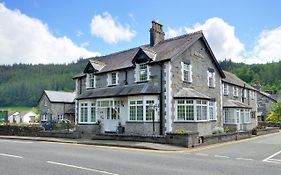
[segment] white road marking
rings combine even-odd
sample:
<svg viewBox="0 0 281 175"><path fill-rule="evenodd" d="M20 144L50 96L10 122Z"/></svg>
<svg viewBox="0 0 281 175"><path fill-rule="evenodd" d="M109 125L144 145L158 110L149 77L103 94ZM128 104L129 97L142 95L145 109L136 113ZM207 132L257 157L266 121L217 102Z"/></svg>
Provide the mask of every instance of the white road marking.
<svg viewBox="0 0 281 175"><path fill-rule="evenodd" d="M35 142L26 141L22 141L8 140L0 140L0 142L10 142L19 143L23 143L30 144Z"/></svg>
<svg viewBox="0 0 281 175"><path fill-rule="evenodd" d="M93 172L97 172L105 174L114 175L119 175L115 173L114 173L101 170L89 168L78 166L73 165L69 164L66 164L58 162L51 161L47 161L47 163L57 165L69 167L79 169Z"/></svg>
<svg viewBox="0 0 281 175"><path fill-rule="evenodd" d="M263 160L263 162L277 163L281 163L281 160L277 159L273 159L274 157L281 153L281 151L278 152L270 156Z"/></svg>
<svg viewBox="0 0 281 175"><path fill-rule="evenodd" d="M229 160L230 157L222 155L214 155L214 157L221 158L228 158Z"/></svg>
<svg viewBox="0 0 281 175"><path fill-rule="evenodd" d="M249 161L253 161L253 159L247 158L235 158L238 160L244 160Z"/></svg>
<svg viewBox="0 0 281 175"><path fill-rule="evenodd" d="M208 156L208 154L201 153L197 153L194 155L203 156Z"/></svg>
<svg viewBox="0 0 281 175"><path fill-rule="evenodd" d="M21 158L22 160L23 157L15 155L8 154L2 153L0 153L0 156L10 157L17 158Z"/></svg>

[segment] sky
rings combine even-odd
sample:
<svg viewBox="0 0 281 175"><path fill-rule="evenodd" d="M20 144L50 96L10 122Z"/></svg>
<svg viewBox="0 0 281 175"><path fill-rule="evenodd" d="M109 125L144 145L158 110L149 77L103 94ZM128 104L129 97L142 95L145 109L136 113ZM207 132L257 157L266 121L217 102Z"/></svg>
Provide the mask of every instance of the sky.
<svg viewBox="0 0 281 175"><path fill-rule="evenodd" d="M117 0L47 0L0 0L0 64L25 63L29 64L70 63L76 61L80 58L86 58L105 55L149 43L149 30L153 19L164 25L165 38L169 38L200 30L202 30L213 52L218 60L230 59L235 62L243 62L248 64L273 62L281 60L281 1L267 0L237 0L233 1L217 0L198 0L194 1L186 0Z"/></svg>

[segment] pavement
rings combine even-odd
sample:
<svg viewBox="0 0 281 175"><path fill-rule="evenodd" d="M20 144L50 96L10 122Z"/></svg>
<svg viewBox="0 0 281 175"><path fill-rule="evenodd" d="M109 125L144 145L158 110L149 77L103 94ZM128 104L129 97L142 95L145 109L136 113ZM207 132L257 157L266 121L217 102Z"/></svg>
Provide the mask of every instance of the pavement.
<svg viewBox="0 0 281 175"><path fill-rule="evenodd" d="M0 139L9 139L20 140L39 141L49 142L66 143L75 144L94 145L102 146L121 147L131 148L142 149L156 150L163 151L181 151L186 149L188 148L183 147L165 144L152 143L146 142L124 141L110 140L101 140L81 139L66 139L62 138L42 137L36 137L16 136L6 136L0 135Z"/></svg>

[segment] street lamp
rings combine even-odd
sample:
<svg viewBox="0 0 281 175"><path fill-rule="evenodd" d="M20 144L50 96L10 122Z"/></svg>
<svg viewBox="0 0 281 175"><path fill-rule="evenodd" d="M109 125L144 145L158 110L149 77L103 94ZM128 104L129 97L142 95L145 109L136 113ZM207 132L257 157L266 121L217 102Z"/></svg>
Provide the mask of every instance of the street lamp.
<svg viewBox="0 0 281 175"><path fill-rule="evenodd" d="M157 110L159 108L157 104L149 104L148 109L148 110L150 113L152 117L153 129L153 135L155 135L155 110Z"/></svg>

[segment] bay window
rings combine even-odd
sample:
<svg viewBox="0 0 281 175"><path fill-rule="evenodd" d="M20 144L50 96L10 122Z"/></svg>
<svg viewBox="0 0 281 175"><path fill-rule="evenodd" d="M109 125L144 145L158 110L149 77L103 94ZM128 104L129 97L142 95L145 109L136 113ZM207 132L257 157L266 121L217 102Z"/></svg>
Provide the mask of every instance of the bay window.
<svg viewBox="0 0 281 175"><path fill-rule="evenodd" d="M157 117L157 111L158 105L157 107L156 99L142 98L137 98L133 99L129 99L129 121L152 121L154 117L155 122L157 120L156 115Z"/></svg>
<svg viewBox="0 0 281 175"><path fill-rule="evenodd" d="M180 100L176 100L176 120L179 121L204 121L215 120L216 118L215 102L211 101L203 100L183 99L178 99Z"/></svg>

